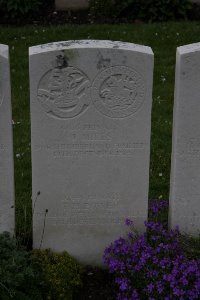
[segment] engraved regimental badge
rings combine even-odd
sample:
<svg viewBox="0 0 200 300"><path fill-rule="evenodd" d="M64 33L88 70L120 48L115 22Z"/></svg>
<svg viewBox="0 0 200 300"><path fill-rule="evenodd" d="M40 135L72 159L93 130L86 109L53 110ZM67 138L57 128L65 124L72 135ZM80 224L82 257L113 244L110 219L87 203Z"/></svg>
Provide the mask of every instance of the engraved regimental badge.
<svg viewBox="0 0 200 300"><path fill-rule="evenodd" d="M145 88L144 81L142 77L139 73L132 69L128 67L124 66L114 66L104 70L98 75L94 81L92 89L92 94L93 102L97 110L102 113L102 114L112 118L123 118L128 116L136 112L141 106L145 98Z"/></svg>
<svg viewBox="0 0 200 300"><path fill-rule="evenodd" d="M44 75L41 79L39 85L38 91L37 98L46 112L49 116L61 118L63 119L72 118L80 114L86 110L90 102L90 95L89 91L90 87L90 82L87 76L80 70L74 67L59 68L59 67L51 70Z"/></svg>

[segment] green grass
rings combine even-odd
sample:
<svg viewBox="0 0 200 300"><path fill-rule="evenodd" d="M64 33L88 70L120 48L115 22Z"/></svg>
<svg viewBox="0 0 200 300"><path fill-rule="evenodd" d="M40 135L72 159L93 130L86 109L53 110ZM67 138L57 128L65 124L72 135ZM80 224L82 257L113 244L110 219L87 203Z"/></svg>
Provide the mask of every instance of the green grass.
<svg viewBox="0 0 200 300"><path fill-rule="evenodd" d="M12 88L13 118L15 122L14 129L15 176L16 190L17 216L21 216L17 219L17 228L19 232L24 232L30 228L31 200L31 169L30 146L30 125L28 71L28 47L34 45L57 41L79 39L105 39L118 40L146 45L152 47L155 57L154 77L153 100L152 123L151 152L150 181L150 185L149 198L168 198L169 190L171 142L174 81L176 47L186 44L200 42L200 22L187 22L173 23L154 24L92 25L56 26L48 27L30 26L17 28L11 27L1 27L0 34L0 43L8 44L10 48ZM20 153L20 158L15 156Z"/></svg>

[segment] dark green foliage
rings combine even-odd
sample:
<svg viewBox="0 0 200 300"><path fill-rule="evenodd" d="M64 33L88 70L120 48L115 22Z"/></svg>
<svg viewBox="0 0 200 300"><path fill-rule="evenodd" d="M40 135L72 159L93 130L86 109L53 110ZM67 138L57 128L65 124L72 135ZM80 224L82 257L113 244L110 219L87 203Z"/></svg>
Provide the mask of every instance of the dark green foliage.
<svg viewBox="0 0 200 300"><path fill-rule="evenodd" d="M174 20L187 17L187 13L191 6L191 2L188 0L90 0L89 2L91 14L95 17L129 17L133 19L141 19L147 21L163 21Z"/></svg>
<svg viewBox="0 0 200 300"><path fill-rule="evenodd" d="M33 253L37 259L43 270L45 283L48 288L47 299L54 300L72 300L79 287L81 286L81 278L82 268L80 264L66 252L59 254L51 252L48 248L45 250L34 250Z"/></svg>
<svg viewBox="0 0 200 300"><path fill-rule="evenodd" d="M82 276L82 281L83 283L81 288L77 295L76 294L74 298L73 296L73 300L116 300L116 285L114 281L114 278L112 274L110 274L108 270L104 268L91 266L84 266L84 268Z"/></svg>
<svg viewBox="0 0 200 300"><path fill-rule="evenodd" d="M183 247L185 253L189 259L200 259L200 234L198 237L194 237L186 235L182 235L181 238L182 247Z"/></svg>
<svg viewBox="0 0 200 300"><path fill-rule="evenodd" d="M107 0L90 0L89 3L90 10L91 14L95 17L107 16L111 16L115 13L113 11L114 5L114 0Z"/></svg>
<svg viewBox="0 0 200 300"><path fill-rule="evenodd" d="M118 17L124 13L131 8L131 12L136 16L138 14L139 10L139 6L140 0L90 0L89 3L90 11L93 17Z"/></svg>
<svg viewBox="0 0 200 300"><path fill-rule="evenodd" d="M0 13L1 15L5 15L8 17L15 18L19 17L26 16L34 12L37 12L41 3L41 0L0 0Z"/></svg>
<svg viewBox="0 0 200 300"><path fill-rule="evenodd" d="M141 8L139 16L142 19L150 21L163 21L174 20L187 17L187 13L188 11L191 7L191 2L188 0L142 0L141 3Z"/></svg>
<svg viewBox="0 0 200 300"><path fill-rule="evenodd" d="M5 232L6 233L0 234L0 300L7 300L11 299L18 300L28 300L35 299L39 300L43 298L40 292L43 286L42 283L42 275L40 271L39 266L34 258L26 251L22 248L16 239L11 237L10 234Z"/></svg>

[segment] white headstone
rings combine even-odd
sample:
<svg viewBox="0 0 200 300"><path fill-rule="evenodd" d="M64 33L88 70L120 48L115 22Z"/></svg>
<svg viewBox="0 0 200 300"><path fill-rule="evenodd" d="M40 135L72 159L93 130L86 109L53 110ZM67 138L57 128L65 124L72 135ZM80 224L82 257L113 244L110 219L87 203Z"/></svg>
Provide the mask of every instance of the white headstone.
<svg viewBox="0 0 200 300"><path fill-rule="evenodd" d="M188 234L197 235L200 231L200 43L178 47L177 50L176 72L175 95L173 126L173 144L172 153L171 176L170 205L169 221L170 227L179 226L181 231Z"/></svg>
<svg viewBox="0 0 200 300"><path fill-rule="evenodd" d="M12 127L11 104L10 81L9 55L8 46L0 44L0 232L7 231L14 234L14 171L13 156L12 133Z"/></svg>
<svg viewBox="0 0 200 300"><path fill-rule="evenodd" d="M144 231L143 221L147 218L151 119L153 60L153 54L151 48L128 43L105 41L87 41L63 42L30 47L30 76L32 135L32 170L34 211L33 220L33 239L34 247L51 248L56 251L65 250L82 261L87 263L100 264L104 248L114 239L125 232L124 220L127 216L133 219L138 230Z"/></svg>

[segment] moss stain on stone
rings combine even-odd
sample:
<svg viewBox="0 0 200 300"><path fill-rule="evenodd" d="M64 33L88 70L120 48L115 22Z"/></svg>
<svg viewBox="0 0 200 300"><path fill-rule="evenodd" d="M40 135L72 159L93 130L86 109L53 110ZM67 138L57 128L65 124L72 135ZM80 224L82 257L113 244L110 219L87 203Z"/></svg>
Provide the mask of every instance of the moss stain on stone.
<svg viewBox="0 0 200 300"><path fill-rule="evenodd" d="M76 59L75 58L79 55L78 54L76 49L67 49L65 50L64 51L65 57L66 57L68 61L72 61Z"/></svg>

